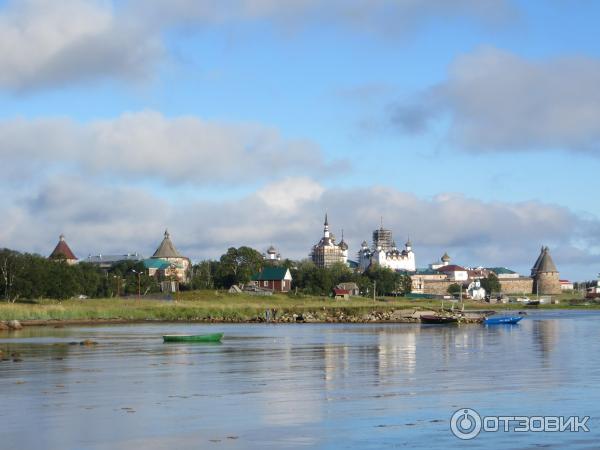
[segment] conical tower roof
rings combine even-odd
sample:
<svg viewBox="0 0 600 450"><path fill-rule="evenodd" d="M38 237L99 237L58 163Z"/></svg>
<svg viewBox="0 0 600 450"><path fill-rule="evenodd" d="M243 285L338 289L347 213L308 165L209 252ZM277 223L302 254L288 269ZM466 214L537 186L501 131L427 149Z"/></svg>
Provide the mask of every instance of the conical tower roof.
<svg viewBox="0 0 600 450"><path fill-rule="evenodd" d="M60 234L59 241L55 248L48 258L53 259L61 259L63 258L67 260L77 260L77 258L72 251L66 242L64 235Z"/></svg>
<svg viewBox="0 0 600 450"><path fill-rule="evenodd" d="M538 273L558 272L558 271L549 252L549 247L542 247L541 253L536 262L531 272Z"/></svg>
<svg viewBox="0 0 600 450"><path fill-rule="evenodd" d="M532 274L533 274L538 271L537 270L539 266L541 260L544 253L544 251L545 247L543 246L542 245L540 253L537 258L531 270L532 270Z"/></svg>
<svg viewBox="0 0 600 450"><path fill-rule="evenodd" d="M171 240L168 230L165 229L164 238L160 245L155 252L151 258L182 258L182 257L177 250Z"/></svg>

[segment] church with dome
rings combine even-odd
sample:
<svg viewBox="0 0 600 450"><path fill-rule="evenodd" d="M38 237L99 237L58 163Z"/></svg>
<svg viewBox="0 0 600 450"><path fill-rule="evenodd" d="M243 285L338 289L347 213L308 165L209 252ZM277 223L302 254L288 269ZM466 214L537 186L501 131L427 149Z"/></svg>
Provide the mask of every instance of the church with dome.
<svg viewBox="0 0 600 450"><path fill-rule="evenodd" d="M363 271L367 270L370 265L375 264L397 271L403 271L414 272L416 269L415 255L412 249L412 244L409 238L401 250L397 247L392 235L392 230L384 229L382 224L379 229L373 231L373 242L371 248L365 240L361 245L361 248L358 253L358 262L359 268Z"/></svg>
<svg viewBox="0 0 600 450"><path fill-rule="evenodd" d="M348 246L343 237L343 231L341 241L337 244L334 234L330 232L327 213L325 216L323 236L317 244L313 246L310 256L312 261L317 267L324 268L330 267L337 263L348 264Z"/></svg>

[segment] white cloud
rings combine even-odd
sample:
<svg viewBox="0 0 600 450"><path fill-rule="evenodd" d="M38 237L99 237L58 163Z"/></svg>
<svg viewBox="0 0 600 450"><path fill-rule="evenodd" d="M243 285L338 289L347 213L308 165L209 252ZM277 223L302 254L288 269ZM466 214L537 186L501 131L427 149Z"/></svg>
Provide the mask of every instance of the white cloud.
<svg viewBox="0 0 600 450"><path fill-rule="evenodd" d="M75 80L86 80L101 77L112 77L134 79L147 76L146 69L162 55L162 43L132 17L125 20L116 16L109 2L97 0L32 0L16 1L12 0L0 12L0 88L17 91L62 84Z"/></svg>
<svg viewBox="0 0 600 450"><path fill-rule="evenodd" d="M450 136L461 146L468 150L487 151L559 149L585 151L598 154L600 150L600 91L596 88L600 83L600 59L585 57L558 57L545 60L529 60L495 48L483 48L473 53L461 56L452 64L447 80L431 88L412 102L400 102L393 107L392 119L396 125L409 132L424 132L433 120L447 115L450 119Z"/></svg>
<svg viewBox="0 0 600 450"><path fill-rule="evenodd" d="M286 178L286 179L272 183L258 191L256 195L269 209L283 213L293 213L299 210L306 202L320 198L325 189L314 180L307 178Z"/></svg>
<svg viewBox="0 0 600 450"><path fill-rule="evenodd" d="M156 64L166 55L163 33L174 28L184 27L201 30L210 25L234 25L241 22L263 21L287 31L300 28L307 24L334 26L383 34L397 34L412 28L424 20L438 16L475 16L493 20L510 14L511 8L508 0L433 0L426 3L415 0L332 0L325 2L314 0L123 0L8 0L0 9L0 89L20 92L106 77L127 80L137 80L149 77L154 73Z"/></svg>
<svg viewBox="0 0 600 450"><path fill-rule="evenodd" d="M247 123L232 124L206 121L192 116L168 118L157 112L145 111L134 113L127 113L113 119L95 121L81 125L71 120L56 118L31 120L19 119L0 121L0 154L6 167L12 167L15 174L27 166L27 173L18 177L37 176L39 171L53 167L73 167L90 175L108 175L120 178L146 179L178 184L183 183L202 185L251 183L266 178L275 178L285 171L285 175L303 173L318 174L327 167L318 146L306 140L283 138L276 129L262 125Z"/></svg>
<svg viewBox="0 0 600 450"><path fill-rule="evenodd" d="M59 177L36 184L30 194L17 190L7 192L0 221L0 242L8 247L47 254L51 251L59 234L64 232L77 256L84 257L89 253L140 252L149 255L159 243L165 228L169 228L177 248L194 259L217 258L231 246L249 245L263 251L273 243L285 257L304 258L321 236L324 211L328 210L331 229L339 238L342 228L352 256L358 249L361 241L370 239L372 230L379 226L380 215L400 246L409 234L416 252L418 265L424 267L447 250L456 263L468 265L506 265L526 274L533 263L542 244L550 245L556 263L564 276L579 279L594 276L599 262L600 224L597 219L583 218L565 208L536 202L509 203L485 202L456 194L444 194L428 199L392 189L378 187L355 189L326 188L307 178L291 178L267 184L254 193L224 201L199 200L182 204L154 196L139 189L98 184L76 177ZM282 209L288 195L289 205Z"/></svg>

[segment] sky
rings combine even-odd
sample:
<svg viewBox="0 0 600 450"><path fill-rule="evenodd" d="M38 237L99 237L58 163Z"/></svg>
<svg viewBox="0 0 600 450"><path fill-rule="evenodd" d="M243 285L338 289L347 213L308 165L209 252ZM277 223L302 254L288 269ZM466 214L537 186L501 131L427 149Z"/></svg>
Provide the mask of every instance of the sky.
<svg viewBox="0 0 600 450"><path fill-rule="evenodd" d="M216 259L231 246L249 245L261 251L274 244L284 258L305 259L322 234L325 211L333 232L347 241L352 258L382 220L401 246L410 237L419 267L425 267L447 251L453 262L466 266L506 266L527 275L543 244L548 246L563 279L593 280L600 270L600 109L600 3L590 0L286 0L0 0L0 151L3 175L0 179L0 247L48 255L62 232L80 260L92 254L154 253L167 227L178 250L193 260Z"/></svg>

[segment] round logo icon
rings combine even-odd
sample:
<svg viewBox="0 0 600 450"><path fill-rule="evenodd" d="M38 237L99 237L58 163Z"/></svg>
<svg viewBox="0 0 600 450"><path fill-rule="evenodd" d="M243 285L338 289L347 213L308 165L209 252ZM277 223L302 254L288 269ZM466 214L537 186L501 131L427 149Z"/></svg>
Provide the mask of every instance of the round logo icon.
<svg viewBox="0 0 600 450"><path fill-rule="evenodd" d="M475 438L480 433L482 426L482 421L480 416L474 409L464 408L456 411L451 418L451 430L454 435L460 439L465 440L469 440Z"/></svg>

